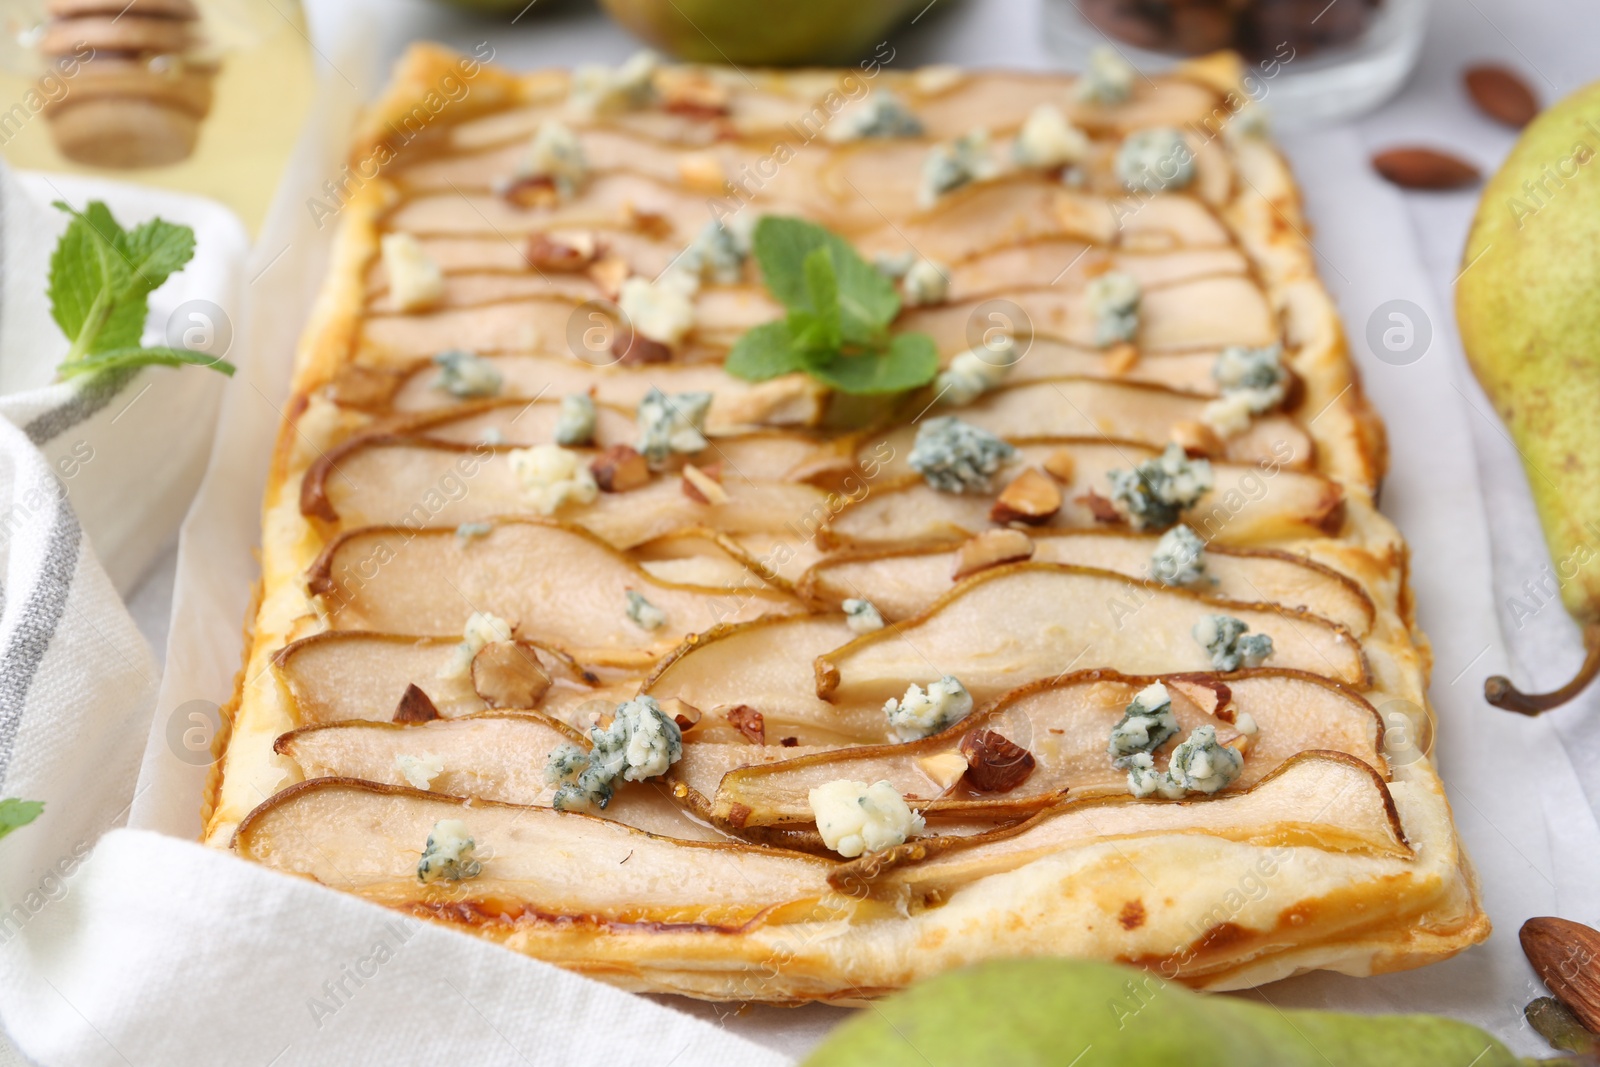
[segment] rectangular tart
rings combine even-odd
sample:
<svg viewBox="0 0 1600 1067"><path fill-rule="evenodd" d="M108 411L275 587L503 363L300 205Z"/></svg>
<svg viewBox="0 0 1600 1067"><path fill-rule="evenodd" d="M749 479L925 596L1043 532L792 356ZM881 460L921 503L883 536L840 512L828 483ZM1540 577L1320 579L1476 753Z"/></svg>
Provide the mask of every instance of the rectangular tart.
<svg viewBox="0 0 1600 1067"><path fill-rule="evenodd" d="M326 281L300 349L264 504L261 589L222 753L203 804L209 844L634 990L768 1002L857 1001L986 957L1045 954L1132 961L1201 988L1241 988L1319 968L1363 976L1441 960L1487 937L1488 922L1432 761L1428 645L1414 623L1404 540L1374 506L1385 446L1314 264L1294 180L1241 93L1237 59L1209 56L1151 80L1111 66L1082 77L950 69L762 72L666 65L644 55L619 68L513 74L431 46L414 47L357 132L346 172L312 208L338 225ZM941 367L933 381L895 393L830 389L875 355L822 349L769 375L724 369L732 349L829 319L826 275L836 276L844 320L887 312Z"/></svg>

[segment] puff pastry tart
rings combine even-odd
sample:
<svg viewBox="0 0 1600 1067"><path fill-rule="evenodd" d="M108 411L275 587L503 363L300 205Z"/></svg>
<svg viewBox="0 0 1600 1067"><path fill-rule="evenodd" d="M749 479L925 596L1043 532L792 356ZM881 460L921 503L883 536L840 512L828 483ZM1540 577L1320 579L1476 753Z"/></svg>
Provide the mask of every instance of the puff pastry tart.
<svg viewBox="0 0 1600 1067"><path fill-rule="evenodd" d="M1048 953L1132 961L1202 988L1239 988L1318 968L1360 975L1419 966L1483 940L1489 927L1432 761L1427 646L1413 619L1403 539L1373 505L1385 448L1314 266L1294 180L1238 93L1236 60L1213 56L1151 80L1104 62L1082 78L948 69L757 72L663 65L644 55L619 68L514 75L432 47L415 48L360 129L338 195L311 206L338 228L328 276L300 350L264 505L263 578L227 742L205 799L206 840L223 849L631 989L763 1002L856 1001L980 958ZM737 377L723 361L745 340L869 318L887 308L894 334L922 333L927 372L913 389L846 391L825 359Z"/></svg>

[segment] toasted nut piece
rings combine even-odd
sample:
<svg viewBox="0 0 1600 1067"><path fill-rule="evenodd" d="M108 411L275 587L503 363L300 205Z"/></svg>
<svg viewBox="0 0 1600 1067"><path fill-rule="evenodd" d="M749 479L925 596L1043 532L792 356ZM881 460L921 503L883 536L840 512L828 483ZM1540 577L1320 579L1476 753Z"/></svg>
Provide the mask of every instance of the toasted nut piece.
<svg viewBox="0 0 1600 1067"><path fill-rule="evenodd" d="M984 792L1007 792L1017 787L1031 775L1036 762L1031 753L994 731L981 730L970 733L963 738L959 749L968 762L967 779L974 788Z"/></svg>
<svg viewBox="0 0 1600 1067"><path fill-rule="evenodd" d="M1098 681L1091 686L1088 693L1090 701L1102 708L1115 708L1124 706L1130 701L1133 689L1125 683L1105 681Z"/></svg>
<svg viewBox="0 0 1600 1067"><path fill-rule="evenodd" d="M329 385L329 396L338 406L370 411L387 409L399 384L399 377L392 372L375 368L352 364L343 367Z"/></svg>
<svg viewBox="0 0 1600 1067"><path fill-rule="evenodd" d="M1119 524L1126 524L1127 518L1115 506L1111 500L1102 496L1093 490L1091 490L1075 499L1090 510L1096 522Z"/></svg>
<svg viewBox="0 0 1600 1067"><path fill-rule="evenodd" d="M780 744L784 747L796 747L799 743L798 737L790 736L781 739Z"/></svg>
<svg viewBox="0 0 1600 1067"><path fill-rule="evenodd" d="M648 463L642 455L630 445L618 444L608 448L597 456L590 464L590 470L599 488L605 492L626 492L649 483L651 476Z"/></svg>
<svg viewBox="0 0 1600 1067"><path fill-rule="evenodd" d="M1110 376L1121 377L1133 369L1139 358L1138 349L1130 343L1122 342L1113 345L1104 355L1102 364L1105 371Z"/></svg>
<svg viewBox="0 0 1600 1067"><path fill-rule="evenodd" d="M392 717L392 722L403 723L417 723L431 721L440 717L436 707L426 693L415 684L409 684L398 703Z"/></svg>
<svg viewBox="0 0 1600 1067"><path fill-rule="evenodd" d="M1210 426L1196 420L1184 420L1173 424L1171 435L1174 442L1179 444L1190 457L1216 457L1224 451L1225 445L1221 438Z"/></svg>
<svg viewBox="0 0 1600 1067"><path fill-rule="evenodd" d="M525 258L529 266L536 270L559 272L575 272L585 269L595 262L600 252L600 247L591 234L584 233L560 235L535 233L529 239L525 252Z"/></svg>
<svg viewBox="0 0 1600 1067"><path fill-rule="evenodd" d="M726 714L728 721L751 743L765 746L764 718L762 714L750 706L741 704L729 710Z"/></svg>
<svg viewBox="0 0 1600 1067"><path fill-rule="evenodd" d="M625 334L619 333L612 343L611 351L622 365L656 364L670 362L672 357L671 349L666 345L647 337L635 330Z"/></svg>
<svg viewBox="0 0 1600 1067"><path fill-rule="evenodd" d="M701 504L723 504L728 502L729 495L719 482L720 469L714 473L711 468L702 469L691 464L685 464L682 471L682 489L685 496Z"/></svg>
<svg viewBox="0 0 1600 1067"><path fill-rule="evenodd" d="M1600 932L1578 922L1554 917L1536 917L1525 921L1519 933L1521 945L1530 963L1553 994L1591 1031L1600 1030Z"/></svg>
<svg viewBox="0 0 1600 1067"><path fill-rule="evenodd" d="M959 548L952 571L952 581L958 581L976 572L1001 564L1030 559L1035 551L1034 541L1025 533L1015 529L990 529L970 539Z"/></svg>
<svg viewBox="0 0 1600 1067"><path fill-rule="evenodd" d="M627 225L645 236L660 240L672 237L674 228L667 216L658 211L645 208L629 203L625 210L625 221Z"/></svg>
<svg viewBox="0 0 1600 1067"><path fill-rule="evenodd" d="M1515 71L1503 66L1487 64L1468 68L1464 73L1464 81L1469 94L1480 110L1488 116L1508 126L1519 128L1525 126L1538 114L1540 107L1537 96L1525 80Z"/></svg>
<svg viewBox="0 0 1600 1067"><path fill-rule="evenodd" d="M1231 705L1232 695L1231 688L1225 683L1218 680L1206 678L1185 678L1181 679L1167 679L1166 684L1170 687L1176 689L1193 702L1205 713L1229 723L1234 723L1236 709Z"/></svg>
<svg viewBox="0 0 1600 1067"><path fill-rule="evenodd" d="M632 274L629 262L621 255L611 252L606 252L588 268L588 276L608 298L614 300L619 296L621 284Z"/></svg>
<svg viewBox="0 0 1600 1067"><path fill-rule="evenodd" d="M1436 190L1452 189L1477 183L1482 175L1476 166L1455 156L1429 148L1417 146L1404 146L1386 150L1372 156L1372 167L1384 178L1402 188Z"/></svg>
<svg viewBox="0 0 1600 1067"><path fill-rule="evenodd" d="M659 702L662 711L673 718L680 730L685 731L698 724L702 718L702 712L697 708L678 698L667 698Z"/></svg>
<svg viewBox="0 0 1600 1067"><path fill-rule="evenodd" d="M951 751L917 759L918 768L942 790L947 790L963 777L968 769L967 759L960 751Z"/></svg>
<svg viewBox="0 0 1600 1067"><path fill-rule="evenodd" d="M1002 523L1016 521L1032 524L1045 522L1059 511L1063 501L1061 491L1055 482L1036 468L1029 467L1017 476L1000 494L990 512L991 521Z"/></svg>
<svg viewBox="0 0 1600 1067"><path fill-rule="evenodd" d="M715 154L708 152L693 152L680 155L678 163L679 180L685 185L698 191L722 194L727 188L727 177L720 159Z"/></svg>
<svg viewBox="0 0 1600 1067"><path fill-rule="evenodd" d="M532 176L512 181L500 190L501 197L512 205L528 209L554 206L559 199L553 180L543 176Z"/></svg>
<svg viewBox="0 0 1600 1067"><path fill-rule="evenodd" d="M474 689L490 708L536 708L551 685L550 676L541 664L533 647L518 641L496 641L483 646L474 658L471 669Z"/></svg>
<svg viewBox="0 0 1600 1067"><path fill-rule="evenodd" d="M1076 464L1073 453L1069 450L1064 448L1053 451L1043 462L1044 470L1059 481L1065 484L1070 484L1075 474Z"/></svg>
<svg viewBox="0 0 1600 1067"><path fill-rule="evenodd" d="M657 71L654 80L655 87L661 98L663 108L670 112L700 117L714 117L729 114L731 95L726 85L715 79L705 70L692 67L665 67Z"/></svg>

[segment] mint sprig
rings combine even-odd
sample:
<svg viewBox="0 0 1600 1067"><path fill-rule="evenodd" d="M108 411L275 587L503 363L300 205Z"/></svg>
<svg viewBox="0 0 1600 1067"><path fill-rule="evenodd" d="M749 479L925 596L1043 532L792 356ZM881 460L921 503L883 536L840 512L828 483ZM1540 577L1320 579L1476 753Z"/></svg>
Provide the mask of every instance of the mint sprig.
<svg viewBox="0 0 1600 1067"><path fill-rule="evenodd" d="M162 346L143 347L140 342L148 314L148 296L193 257L194 230L156 218L124 231L103 202L91 201L81 213L60 200L53 205L73 217L51 256L49 284L52 315L72 345L57 371L62 379L84 374L149 365L199 365L232 375L235 366L204 353Z"/></svg>
<svg viewBox="0 0 1600 1067"><path fill-rule="evenodd" d="M3 838L13 831L31 823L42 813L44 806L43 802L21 800L16 798L0 799L0 838Z"/></svg>
<svg viewBox="0 0 1600 1067"><path fill-rule="evenodd" d="M890 327L902 304L892 282L862 258L848 242L819 225L797 218L766 216L755 227L751 245L769 291L788 310L785 319L759 326L742 335L723 364L727 372L744 380L761 381L787 373L804 372L840 392L856 394L898 393L929 383L938 371L938 353L932 338L923 333L890 334Z"/></svg>

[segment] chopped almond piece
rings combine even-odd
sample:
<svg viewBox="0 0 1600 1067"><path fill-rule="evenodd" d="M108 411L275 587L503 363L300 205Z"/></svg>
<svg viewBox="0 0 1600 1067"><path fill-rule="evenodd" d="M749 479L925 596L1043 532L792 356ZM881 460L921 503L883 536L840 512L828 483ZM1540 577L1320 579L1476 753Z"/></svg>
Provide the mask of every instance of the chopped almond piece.
<svg viewBox="0 0 1600 1067"><path fill-rule="evenodd" d="M947 790L964 776L969 768L966 757L958 751L950 751L918 759L917 764L920 770L942 790Z"/></svg>
<svg viewBox="0 0 1600 1067"><path fill-rule="evenodd" d="M329 385L329 396L338 406L363 410L380 410L388 408L401 379L394 372L352 364L342 369Z"/></svg>
<svg viewBox="0 0 1600 1067"><path fill-rule="evenodd" d="M672 357L671 348L634 331L626 335L619 334L612 344L611 351L623 365L652 364L670 362Z"/></svg>
<svg viewBox="0 0 1600 1067"><path fill-rule="evenodd" d="M685 496L701 504L723 504L728 502L729 496L716 476L708 469L704 470L691 464L685 464L682 471L682 488Z"/></svg>
<svg viewBox="0 0 1600 1067"><path fill-rule="evenodd" d="M980 730L968 734L962 740L960 750L968 765L965 775L974 788L984 792L1007 792L1022 784L1033 772L1036 762L1031 753L994 731Z"/></svg>
<svg viewBox="0 0 1600 1067"><path fill-rule="evenodd" d="M1045 522L1059 511L1063 501L1060 489L1054 481L1037 469L1030 467L1017 476L1001 493L990 513L991 520L1000 523L1016 521L1032 524Z"/></svg>
<svg viewBox="0 0 1600 1067"><path fill-rule="evenodd" d="M678 164L679 179L684 185L699 191L721 194L726 190L727 178L722 164L717 156L709 152L692 152L680 156Z"/></svg>
<svg viewBox="0 0 1600 1067"><path fill-rule="evenodd" d="M490 708L536 708L551 685L551 678L539 661L535 650L529 645L513 641L487 643L473 658L471 670L474 689Z"/></svg>
<svg viewBox="0 0 1600 1067"><path fill-rule="evenodd" d="M655 86L662 100L662 107L670 112L698 117L715 117L729 114L731 97L727 87L704 70L690 67L665 67L656 73Z"/></svg>
<svg viewBox="0 0 1600 1067"><path fill-rule="evenodd" d="M741 704L729 710L726 714L728 721L750 742L757 745L765 745L764 716L750 706Z"/></svg>
<svg viewBox="0 0 1600 1067"><path fill-rule="evenodd" d="M613 300L617 298L622 284L631 273L631 268L627 260L619 254L607 252L588 267L588 275L600 290Z"/></svg>
<svg viewBox="0 0 1600 1067"><path fill-rule="evenodd" d="M649 482L651 476L648 463L642 455L630 445L618 444L610 447L598 455L590 464L590 470L599 488L605 492L621 493L641 487Z"/></svg>
<svg viewBox="0 0 1600 1067"><path fill-rule="evenodd" d="M1212 428L1199 421L1185 420L1174 424L1172 430L1172 440L1180 445L1189 457L1216 457L1224 451L1225 444Z"/></svg>
<svg viewBox="0 0 1600 1067"><path fill-rule="evenodd" d="M501 193L503 199L515 206L525 208L536 208L553 206L559 199L553 180L544 176L535 176L517 180L505 187Z"/></svg>
<svg viewBox="0 0 1600 1067"><path fill-rule="evenodd" d="M661 212L639 207L631 203L626 206L626 223L632 228L644 235L656 239L665 239L672 236L674 228L669 218Z"/></svg>
<svg viewBox="0 0 1600 1067"><path fill-rule="evenodd" d="M1112 501L1092 490L1075 499L1090 510L1096 522L1120 524L1125 524L1127 520L1125 515L1116 508Z"/></svg>
<svg viewBox="0 0 1600 1067"><path fill-rule="evenodd" d="M431 721L440 717L436 707L426 693L415 684L410 684L403 694L392 717L392 721L399 723L418 723Z"/></svg>
<svg viewBox="0 0 1600 1067"><path fill-rule="evenodd" d="M1138 362L1139 354L1136 347L1126 341L1113 345L1103 356L1103 366L1106 373L1114 377L1120 377L1131 371Z"/></svg>
<svg viewBox="0 0 1600 1067"><path fill-rule="evenodd" d="M675 722L682 731L687 731L701 721L702 713L699 709L678 698L667 698L659 702L662 711L673 718Z"/></svg>
<svg viewBox="0 0 1600 1067"><path fill-rule="evenodd" d="M781 739L780 744L784 747L796 747L799 743L798 737L790 736Z"/></svg>
<svg viewBox="0 0 1600 1067"><path fill-rule="evenodd" d="M553 235L535 232L529 239L525 252L525 258L529 266L536 270L556 272L574 272L586 269L597 260L600 249L592 235L584 234Z"/></svg>
<svg viewBox="0 0 1600 1067"><path fill-rule="evenodd" d="M958 581L974 573L996 565L1030 559L1035 551L1034 541L1025 533L1014 529L990 529L968 540L958 550L951 580Z"/></svg>
<svg viewBox="0 0 1600 1067"><path fill-rule="evenodd" d="M1070 484L1075 476L1076 462L1073 453L1068 449L1063 448L1053 451L1043 462L1043 469L1057 480L1065 484Z"/></svg>

